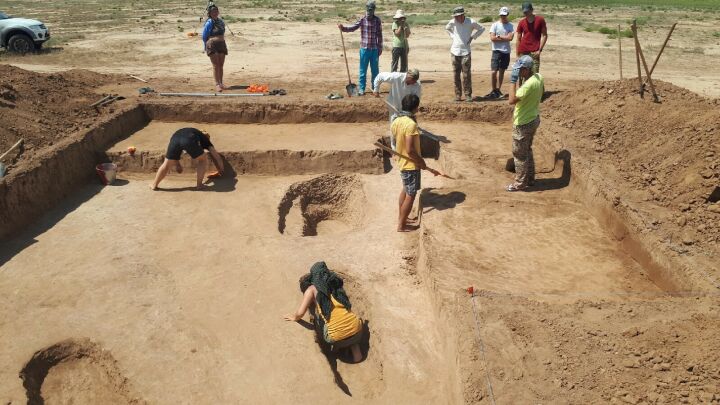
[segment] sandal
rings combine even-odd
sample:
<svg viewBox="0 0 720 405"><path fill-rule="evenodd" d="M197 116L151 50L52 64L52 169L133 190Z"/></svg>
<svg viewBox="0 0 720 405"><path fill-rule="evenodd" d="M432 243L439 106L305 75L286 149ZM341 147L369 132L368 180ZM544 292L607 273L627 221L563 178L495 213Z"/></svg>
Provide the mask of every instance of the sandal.
<svg viewBox="0 0 720 405"><path fill-rule="evenodd" d="M216 84L216 92L221 92L223 91L223 87L222 86L218 84L217 86Z"/></svg>
<svg viewBox="0 0 720 405"><path fill-rule="evenodd" d="M519 185L516 183L512 183L506 187L506 191L510 192L521 191L525 190L528 187L526 186L524 187Z"/></svg>

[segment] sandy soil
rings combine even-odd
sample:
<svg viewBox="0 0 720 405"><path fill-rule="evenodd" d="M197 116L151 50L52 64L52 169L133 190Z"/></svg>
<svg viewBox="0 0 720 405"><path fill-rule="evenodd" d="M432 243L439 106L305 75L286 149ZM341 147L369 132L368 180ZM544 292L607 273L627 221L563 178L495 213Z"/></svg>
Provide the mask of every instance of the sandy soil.
<svg viewBox="0 0 720 405"><path fill-rule="evenodd" d="M442 337L434 328L426 290L417 288L417 279L404 270L403 252L412 251L412 237L387 231L394 216L395 176L361 176L360 191L373 198L353 209L362 211L363 225L355 232L308 237L292 236L278 232L278 205L291 183L308 179L304 177L246 177L239 178L236 190L228 193L152 192L147 189L149 177L129 179L114 187L89 186L21 237L2 246L2 256L10 258L3 266L1 311L24 315L2 323L2 399L19 404L25 393L17 374L34 352L62 340L90 337L116 358L123 375L132 383L132 394L150 403L323 402L329 400L347 402L415 403L426 400L445 402L456 396L451 380L454 373L442 349ZM332 360L342 381L335 383L331 366L321 353L311 331L281 318L295 309L301 298L296 281L317 260L323 260L350 279L349 292L356 311L369 321L370 336L368 357L360 366ZM168 187L181 190L189 178L169 181ZM73 382L86 374L59 370ZM91 389L103 389L98 381ZM229 217L218 212L234 212Z"/></svg>

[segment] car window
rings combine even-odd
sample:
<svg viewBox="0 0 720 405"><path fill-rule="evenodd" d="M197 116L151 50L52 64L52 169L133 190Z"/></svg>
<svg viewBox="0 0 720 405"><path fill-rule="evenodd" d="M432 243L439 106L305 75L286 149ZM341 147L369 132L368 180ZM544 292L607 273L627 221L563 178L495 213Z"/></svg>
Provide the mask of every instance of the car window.
<svg viewBox="0 0 720 405"><path fill-rule="evenodd" d="M1 19L5 19L9 18L5 13L1 12L0 13L0 21Z"/></svg>

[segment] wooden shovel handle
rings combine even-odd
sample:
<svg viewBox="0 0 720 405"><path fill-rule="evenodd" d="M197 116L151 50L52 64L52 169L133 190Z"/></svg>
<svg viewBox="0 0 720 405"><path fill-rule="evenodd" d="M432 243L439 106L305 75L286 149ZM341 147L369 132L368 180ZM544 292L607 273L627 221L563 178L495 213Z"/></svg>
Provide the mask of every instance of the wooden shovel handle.
<svg viewBox="0 0 720 405"><path fill-rule="evenodd" d="M379 148L393 155L400 157L409 161L415 161L409 157L402 154L378 142L375 142L374 145ZM445 174L441 172L426 166L423 170L427 170L437 176L441 176L450 179L454 179L454 178Z"/></svg>
<svg viewBox="0 0 720 405"><path fill-rule="evenodd" d="M349 71L349 67L347 59L346 50L344 42L343 30L340 31L341 36L341 40L343 48L343 53L345 61L349 84L353 84L352 83Z"/></svg>

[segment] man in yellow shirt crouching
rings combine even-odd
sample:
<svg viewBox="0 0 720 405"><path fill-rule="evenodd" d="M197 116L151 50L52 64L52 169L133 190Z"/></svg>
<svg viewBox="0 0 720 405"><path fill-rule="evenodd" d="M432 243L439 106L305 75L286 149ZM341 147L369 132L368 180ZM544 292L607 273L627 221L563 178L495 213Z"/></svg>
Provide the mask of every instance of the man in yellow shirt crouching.
<svg viewBox="0 0 720 405"><path fill-rule="evenodd" d="M395 139L396 151L409 159L398 157L397 164L400 171L403 187L399 197L399 217L397 231L402 232L413 231L416 227L407 227L407 220L412 208L417 193L421 187L421 170L426 168L425 160L421 157L420 140L420 133L415 116L418 110L420 101L418 96L409 93L402 100L402 110L391 126L392 135Z"/></svg>

